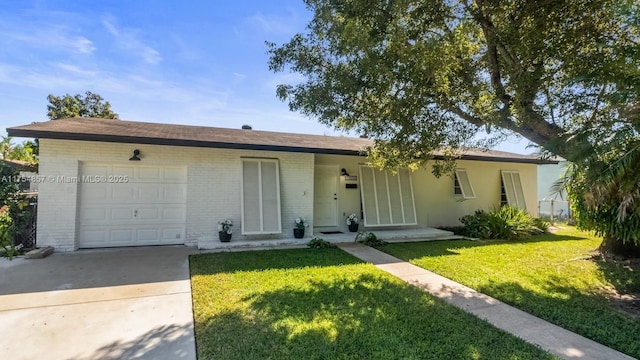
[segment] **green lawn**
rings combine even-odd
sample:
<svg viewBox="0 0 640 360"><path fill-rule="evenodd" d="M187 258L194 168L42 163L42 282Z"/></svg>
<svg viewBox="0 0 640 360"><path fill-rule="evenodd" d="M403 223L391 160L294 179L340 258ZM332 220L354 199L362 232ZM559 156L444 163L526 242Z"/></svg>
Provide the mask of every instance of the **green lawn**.
<svg viewBox="0 0 640 360"><path fill-rule="evenodd" d="M553 235L541 235L525 241L448 241L417 243L401 243L384 246L380 250L461 283L563 327L640 359L640 321L620 311L619 307L614 306L607 295L615 290L621 293L640 293L640 275L637 269L624 264L590 258L601 240L569 227Z"/></svg>
<svg viewBox="0 0 640 360"><path fill-rule="evenodd" d="M190 258L197 352L200 359L448 359L552 359L551 355L427 294L368 264L363 263L338 249L295 249L195 255Z"/></svg>

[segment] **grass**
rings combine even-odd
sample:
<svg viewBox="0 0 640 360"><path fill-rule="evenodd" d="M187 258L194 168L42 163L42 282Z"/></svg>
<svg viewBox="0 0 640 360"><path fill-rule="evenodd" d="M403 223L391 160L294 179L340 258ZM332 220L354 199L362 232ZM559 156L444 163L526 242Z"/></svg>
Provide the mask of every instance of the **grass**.
<svg viewBox="0 0 640 360"><path fill-rule="evenodd" d="M490 359L553 359L551 355L427 294L420 290L337 249L295 249L207 254L192 256L190 260L197 351L199 359Z"/></svg>
<svg viewBox="0 0 640 360"><path fill-rule="evenodd" d="M421 243L405 243L391 244L379 249L392 255L461 283L537 316L634 357L640 358L640 320L622 312L611 302L611 293L640 293L640 276L637 269L623 263L600 260L591 256L602 240L569 227L554 234L540 235L524 241L448 241Z"/></svg>

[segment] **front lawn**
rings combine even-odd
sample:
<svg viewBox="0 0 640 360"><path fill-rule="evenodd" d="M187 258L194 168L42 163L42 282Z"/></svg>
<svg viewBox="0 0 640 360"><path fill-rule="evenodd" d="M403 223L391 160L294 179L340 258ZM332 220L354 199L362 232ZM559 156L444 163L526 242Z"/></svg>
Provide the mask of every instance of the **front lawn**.
<svg viewBox="0 0 640 360"><path fill-rule="evenodd" d="M337 249L297 249L208 254L192 256L190 260L197 351L199 359L473 359L550 359L554 357L420 290Z"/></svg>
<svg viewBox="0 0 640 360"><path fill-rule="evenodd" d="M639 268L623 262L605 261L593 255L601 240L569 227L553 235L541 235L525 241L449 241L390 244L379 249L392 255L461 283L537 316L632 356L640 359L640 320L627 313L619 305L624 301L611 301L621 294L640 294L640 279Z"/></svg>

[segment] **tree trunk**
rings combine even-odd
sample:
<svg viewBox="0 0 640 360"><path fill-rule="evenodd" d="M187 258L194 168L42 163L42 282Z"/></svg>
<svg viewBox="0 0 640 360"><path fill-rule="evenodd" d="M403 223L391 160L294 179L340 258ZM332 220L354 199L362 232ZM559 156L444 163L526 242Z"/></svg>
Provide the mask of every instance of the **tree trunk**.
<svg viewBox="0 0 640 360"><path fill-rule="evenodd" d="M605 254L617 256L622 256L626 258L635 257L640 257L640 244L624 243L620 240L614 238L610 236L605 236L599 248L600 251Z"/></svg>

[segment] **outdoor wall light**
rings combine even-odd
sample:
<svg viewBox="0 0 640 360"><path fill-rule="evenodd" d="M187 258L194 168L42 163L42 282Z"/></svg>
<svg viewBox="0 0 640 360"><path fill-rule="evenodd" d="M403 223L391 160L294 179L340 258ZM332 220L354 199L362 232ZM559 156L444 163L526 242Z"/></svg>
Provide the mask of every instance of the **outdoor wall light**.
<svg viewBox="0 0 640 360"><path fill-rule="evenodd" d="M342 168L341 171L341 175L345 176L349 176L349 175L345 168Z"/></svg>
<svg viewBox="0 0 640 360"><path fill-rule="evenodd" d="M134 150L133 151L133 156L130 158L128 159L131 161L139 161L141 160L139 156L140 154L140 150L136 149Z"/></svg>

